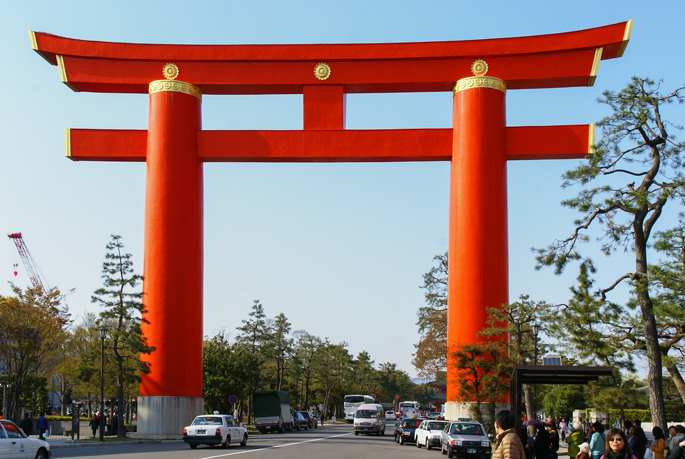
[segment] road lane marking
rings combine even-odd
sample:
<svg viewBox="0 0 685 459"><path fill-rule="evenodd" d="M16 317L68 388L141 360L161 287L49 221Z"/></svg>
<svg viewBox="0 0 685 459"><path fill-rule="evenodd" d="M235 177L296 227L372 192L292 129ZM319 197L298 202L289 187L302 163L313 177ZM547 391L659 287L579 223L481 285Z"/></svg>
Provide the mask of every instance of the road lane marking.
<svg viewBox="0 0 685 459"><path fill-rule="evenodd" d="M213 456L205 457L200 459L214 459L233 455L249 453L261 451L271 449L281 448L301 444L311 442L320 441L333 438L345 436L352 435L352 433L347 433L345 434L335 435L333 436L325 437L302 441L286 444L266 447L262 448L247 450L240 451Z"/></svg>

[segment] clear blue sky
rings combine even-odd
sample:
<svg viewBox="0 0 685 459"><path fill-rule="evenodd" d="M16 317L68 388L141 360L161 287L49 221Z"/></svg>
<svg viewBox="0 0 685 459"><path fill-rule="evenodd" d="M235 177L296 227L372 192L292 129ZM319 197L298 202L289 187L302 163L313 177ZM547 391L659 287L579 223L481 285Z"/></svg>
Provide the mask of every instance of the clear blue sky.
<svg viewBox="0 0 685 459"><path fill-rule="evenodd" d="M22 232L33 256L50 284L73 292L67 300L74 319L98 307L90 303L90 294L101 285L100 270L110 233L120 234L142 274L145 164L75 163L64 158L64 128L146 129L148 96L75 93L60 82L58 71L31 50L27 30L42 31L77 39L147 43L212 44L416 42L536 35L585 29L635 19L631 40L623 58L601 62L595 87L507 92L508 125L592 124L608 113L595 102L603 89L622 89L633 74L664 79L667 90L685 82L682 21L685 2L665 1L651 4L640 1L511 2L421 1L117 1L0 1L0 40L3 51L0 78L1 229L5 233ZM411 360L417 340L416 311L423 304L422 275L432 267L432 257L447 250L449 163L400 163L386 164L205 164L205 335L211 335L221 328L231 332L248 313L254 299L261 300L270 318L283 311L295 329L349 343L352 354L366 349L377 363L390 361L414 376ZM530 248L543 246L569 233L575 214L561 208L559 202L573 192L560 190L560 175L576 161L541 161L509 163L510 301L527 292L535 300L566 302L576 271L557 277L549 269L536 273ZM452 93L348 96L347 128L450 128ZM202 126L206 129L298 129L302 127L301 96L204 96ZM8 239L0 253L0 294L10 294L9 280L24 286L30 284L21 264L17 278L12 275L15 250ZM607 259L595 253L601 282L608 283L633 268L632 257L619 254Z"/></svg>

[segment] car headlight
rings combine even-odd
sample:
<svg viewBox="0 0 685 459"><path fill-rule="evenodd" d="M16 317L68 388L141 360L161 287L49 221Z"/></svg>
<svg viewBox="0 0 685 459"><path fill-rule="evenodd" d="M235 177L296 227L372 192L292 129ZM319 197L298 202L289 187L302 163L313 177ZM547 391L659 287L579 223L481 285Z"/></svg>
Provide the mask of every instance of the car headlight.
<svg viewBox="0 0 685 459"><path fill-rule="evenodd" d="M490 446L490 442L488 441L482 441L481 444L481 446L486 447Z"/></svg>
<svg viewBox="0 0 685 459"><path fill-rule="evenodd" d="M460 440L456 440L454 439L449 443L453 446L460 446L462 445L462 441Z"/></svg>

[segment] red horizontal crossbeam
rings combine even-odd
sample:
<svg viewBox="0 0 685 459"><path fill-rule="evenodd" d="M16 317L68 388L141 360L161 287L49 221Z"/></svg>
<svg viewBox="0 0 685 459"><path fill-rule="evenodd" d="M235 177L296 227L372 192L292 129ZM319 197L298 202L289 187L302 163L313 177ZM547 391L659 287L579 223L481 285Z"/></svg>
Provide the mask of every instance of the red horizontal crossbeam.
<svg viewBox="0 0 685 459"><path fill-rule="evenodd" d="M566 33L526 37L463 41L423 43L285 45L168 45L113 43L77 40L30 31L32 48L53 65L59 65L62 81L76 91L124 93L147 93L149 82L162 78L162 66L168 62L174 62L180 69L179 79L199 86L204 94L301 94L306 85L339 85L347 93L450 91L457 80L471 75L471 63L476 59L486 59L490 69L488 75L505 80L509 89L565 87L591 85L594 81L600 60L620 57L630 37L632 21L607 26ZM314 75L314 67L322 61L331 67L330 78L320 82Z"/></svg>
<svg viewBox="0 0 685 459"><path fill-rule="evenodd" d="M452 157L452 129L408 129L404 130L333 130L291 131L199 131L197 136L198 156L205 162L386 162L409 161L449 161ZM506 130L507 159L512 160L583 158L589 153L594 142L594 125L574 125L570 126L511 127ZM68 129L66 135L66 155L76 161L146 161L147 131L141 130L136 131Z"/></svg>

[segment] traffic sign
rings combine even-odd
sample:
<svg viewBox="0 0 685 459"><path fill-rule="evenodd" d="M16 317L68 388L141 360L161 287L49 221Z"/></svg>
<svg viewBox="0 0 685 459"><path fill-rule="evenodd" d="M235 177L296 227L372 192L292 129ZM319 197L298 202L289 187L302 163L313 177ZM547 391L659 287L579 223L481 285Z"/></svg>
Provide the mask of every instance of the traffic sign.
<svg viewBox="0 0 685 459"><path fill-rule="evenodd" d="M233 404L237 403L238 399L237 396L233 395L231 395L228 400L229 402L229 403Z"/></svg>

